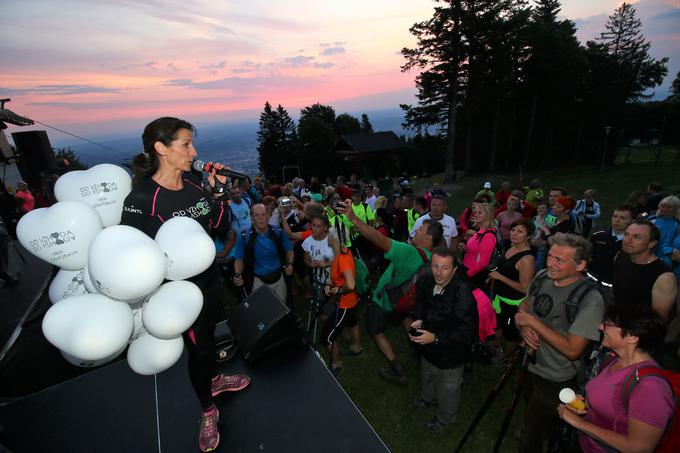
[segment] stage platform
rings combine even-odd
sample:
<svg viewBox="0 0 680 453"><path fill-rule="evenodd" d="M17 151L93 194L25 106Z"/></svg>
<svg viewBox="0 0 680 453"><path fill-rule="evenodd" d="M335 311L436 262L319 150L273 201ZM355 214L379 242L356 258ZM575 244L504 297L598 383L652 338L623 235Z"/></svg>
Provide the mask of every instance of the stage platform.
<svg viewBox="0 0 680 453"><path fill-rule="evenodd" d="M12 452L113 452L146 452L181 453L198 451L197 438L200 409L189 383L185 354L175 366L155 378L135 375L123 360L0 407L0 442ZM240 392L220 395L217 400L221 415L221 443L218 452L384 452L388 449L312 349L290 347L253 364L248 363L239 355L219 368L226 373L246 373L252 377L252 385ZM156 408L156 389L158 396L158 412Z"/></svg>
<svg viewBox="0 0 680 453"><path fill-rule="evenodd" d="M6 286L0 282L0 352L5 351L17 327L22 324L22 320L28 315L42 293L42 289L46 289L56 269L54 266L34 256L20 245L18 241L12 241L9 248L9 257L8 270L19 277L18 285Z"/></svg>

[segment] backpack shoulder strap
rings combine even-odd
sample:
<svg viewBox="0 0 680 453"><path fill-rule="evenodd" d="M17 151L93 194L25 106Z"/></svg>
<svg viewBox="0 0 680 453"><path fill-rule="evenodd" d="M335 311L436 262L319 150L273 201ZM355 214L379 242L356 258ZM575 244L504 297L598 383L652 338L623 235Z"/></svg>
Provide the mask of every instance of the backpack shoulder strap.
<svg viewBox="0 0 680 453"><path fill-rule="evenodd" d="M428 259L425 253L422 248L416 247L416 249L420 255L424 265L426 263L428 262Z"/></svg>
<svg viewBox="0 0 680 453"><path fill-rule="evenodd" d="M594 290L597 286L596 282L587 277L580 282L578 284L570 293L565 304L567 319L570 324L574 322L581 303L587 294Z"/></svg>
<svg viewBox="0 0 680 453"><path fill-rule="evenodd" d="M622 399L624 403L624 409L627 415L628 413L630 397L633 391L644 377L651 376L655 376L664 379L672 390L672 387L662 372L662 369L658 367L640 367L631 372L623 381L622 390Z"/></svg>
<svg viewBox="0 0 680 453"><path fill-rule="evenodd" d="M535 277L530 286L528 293L530 297L535 295L540 288L543 282L548 278L547 273L547 269L543 269L537 273L536 273Z"/></svg>

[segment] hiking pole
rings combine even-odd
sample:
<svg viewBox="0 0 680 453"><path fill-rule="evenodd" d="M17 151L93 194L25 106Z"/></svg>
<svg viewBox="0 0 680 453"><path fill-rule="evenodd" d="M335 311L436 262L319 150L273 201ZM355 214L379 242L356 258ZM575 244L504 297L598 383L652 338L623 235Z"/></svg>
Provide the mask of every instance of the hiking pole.
<svg viewBox="0 0 680 453"><path fill-rule="evenodd" d="M481 420L484 416L499 394L505 384L512 374L524 351L520 347L513 353L513 357L510 363L504 369L497 383L489 394L459 443L454 453L460 452L463 446Z"/></svg>
<svg viewBox="0 0 680 453"><path fill-rule="evenodd" d="M494 448L493 453L497 453L506 434L518 402L527 373L527 369L531 358L530 352L525 352L522 361L522 365L518 381L515 386L512 399L508 407L499 433Z"/></svg>

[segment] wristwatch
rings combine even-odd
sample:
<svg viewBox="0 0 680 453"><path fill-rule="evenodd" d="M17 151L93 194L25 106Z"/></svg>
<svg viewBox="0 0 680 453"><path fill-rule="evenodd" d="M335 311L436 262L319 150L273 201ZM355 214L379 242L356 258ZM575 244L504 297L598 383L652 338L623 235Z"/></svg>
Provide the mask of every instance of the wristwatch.
<svg viewBox="0 0 680 453"><path fill-rule="evenodd" d="M436 334L434 336L434 343L435 345L439 345L440 343L440 341Z"/></svg>

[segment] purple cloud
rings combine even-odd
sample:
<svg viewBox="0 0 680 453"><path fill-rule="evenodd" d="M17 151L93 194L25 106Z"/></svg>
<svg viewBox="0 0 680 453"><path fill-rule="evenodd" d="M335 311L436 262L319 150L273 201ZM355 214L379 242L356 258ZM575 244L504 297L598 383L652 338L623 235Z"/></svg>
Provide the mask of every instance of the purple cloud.
<svg viewBox="0 0 680 453"><path fill-rule="evenodd" d="M0 87L0 95L8 95L12 94L16 95L31 94L62 95L88 94L93 93L120 93L120 89L115 88L96 86L71 84L55 85L41 85L29 88L13 88L9 87L4 88Z"/></svg>
<svg viewBox="0 0 680 453"><path fill-rule="evenodd" d="M333 55L340 54L345 52L345 48L343 47L329 47L325 49L320 54L328 56Z"/></svg>
<svg viewBox="0 0 680 453"><path fill-rule="evenodd" d="M284 61L284 66L287 66L295 68L306 66L313 60L316 58L312 56L308 56L300 55L300 56L285 58Z"/></svg>

